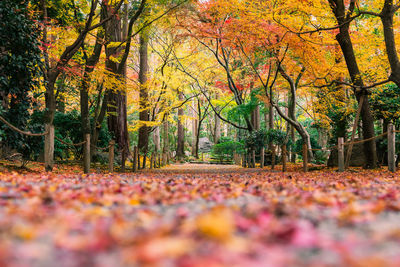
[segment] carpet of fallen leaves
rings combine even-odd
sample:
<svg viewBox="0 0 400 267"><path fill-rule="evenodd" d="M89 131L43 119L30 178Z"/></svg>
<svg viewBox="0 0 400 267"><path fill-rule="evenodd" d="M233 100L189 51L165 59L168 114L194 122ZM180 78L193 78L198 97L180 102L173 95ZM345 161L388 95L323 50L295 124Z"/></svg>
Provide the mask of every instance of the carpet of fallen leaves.
<svg viewBox="0 0 400 267"><path fill-rule="evenodd" d="M201 167L194 165L191 171L171 168L165 171L157 171L134 174L80 174L18 173L14 172L0 174L0 266L22 267L27 266L97 266L101 267L126 266L202 266L400 266L400 186L399 175L383 171L358 171L338 173L333 170L323 170L306 173L298 172L286 173L254 170L250 171L238 168L212 169L208 166Z"/></svg>

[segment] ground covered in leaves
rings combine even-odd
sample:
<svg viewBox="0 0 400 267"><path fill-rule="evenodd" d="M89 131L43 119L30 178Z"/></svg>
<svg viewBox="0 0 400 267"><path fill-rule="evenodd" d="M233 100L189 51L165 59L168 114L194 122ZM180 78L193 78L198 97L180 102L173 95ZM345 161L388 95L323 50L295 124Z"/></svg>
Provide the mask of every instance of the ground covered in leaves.
<svg viewBox="0 0 400 267"><path fill-rule="evenodd" d="M386 171L364 171L358 170L339 174L333 170L314 171L309 173L291 172L286 173L232 168L219 169L215 167L194 165L192 171L178 168L135 174L94 174L87 176L79 174L17 173L4 173L0 175L0 266L58 266L200 266L396 266L400 266L400 183L398 174L392 174Z"/></svg>

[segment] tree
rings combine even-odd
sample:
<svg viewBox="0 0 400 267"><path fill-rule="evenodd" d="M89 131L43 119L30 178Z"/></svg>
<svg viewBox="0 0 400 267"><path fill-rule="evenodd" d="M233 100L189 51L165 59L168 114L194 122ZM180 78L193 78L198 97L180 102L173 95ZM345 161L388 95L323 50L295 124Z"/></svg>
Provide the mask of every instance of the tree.
<svg viewBox="0 0 400 267"><path fill-rule="evenodd" d="M140 36L140 42L139 55L140 59L139 74L140 93L139 118L140 122L142 125L139 129L138 143L138 147L141 152L144 156L143 161L143 169L145 166L146 158L148 150L149 142L149 138L150 128L146 124L150 119L149 99L148 84L148 74L149 70L148 61L148 48L149 36L143 32Z"/></svg>
<svg viewBox="0 0 400 267"><path fill-rule="evenodd" d="M45 137L45 147L44 151L45 161L45 169L49 171L53 170L54 150L54 117L56 109L56 102L55 85L58 78L65 70L68 64L82 46L88 33L101 26L116 15L116 13L122 4L122 0L117 3L113 12L110 12L106 18L98 23L94 23L94 21L98 4L98 0L91 0L90 8L83 23L77 22L78 28L77 26L78 35L71 44L66 47L62 52L61 55L50 61L49 56L49 49L46 47L49 45L48 34L48 25L49 27L48 15L47 0L41 0L41 8L44 26L43 28L42 35L44 62L45 66L43 71L45 90L46 115L45 118L46 130L48 133Z"/></svg>
<svg viewBox="0 0 400 267"><path fill-rule="evenodd" d="M127 122L127 103L126 80L126 63L129 55L134 26L134 24L138 19L144 10L146 4L146 0L141 0L138 4L134 13L130 18L123 21L120 16L114 16L105 24L106 46L106 54L107 58L106 63L106 67L112 77L119 81L113 88L107 88L108 116L108 125L109 131L113 134L122 156L122 170L125 166L125 159L129 151L129 138ZM114 13L119 4L111 4L103 6L103 10L107 15L104 17L108 17L110 13ZM125 42L125 47L120 46Z"/></svg>
<svg viewBox="0 0 400 267"><path fill-rule="evenodd" d="M0 100L1 104L0 108L3 117L15 126L21 129L26 129L28 125L29 113L35 105L34 95L38 85L38 79L40 75L39 67L41 64L41 53L39 39L39 30L33 21L29 14L27 1L4 0L0 2ZM25 141L27 137L2 125L0 135L3 143L10 147L23 153L26 158L30 156L26 154L29 150L29 143Z"/></svg>

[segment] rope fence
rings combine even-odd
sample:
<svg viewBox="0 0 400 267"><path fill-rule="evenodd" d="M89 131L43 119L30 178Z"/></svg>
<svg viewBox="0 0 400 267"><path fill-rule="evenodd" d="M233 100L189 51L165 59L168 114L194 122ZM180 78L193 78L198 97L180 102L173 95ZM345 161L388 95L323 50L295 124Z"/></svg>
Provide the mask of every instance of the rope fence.
<svg viewBox="0 0 400 267"><path fill-rule="evenodd" d="M333 146L317 149L309 149L307 145L303 143L303 147L302 151L288 151L285 145L282 146L282 153L290 152L296 154L303 154L303 169L305 172L308 171L307 163L308 161L308 151L323 151L328 152L337 149L338 151L338 161L339 171L343 171L349 167L350 160L352 153L352 146L358 144L369 142L385 137L387 137L388 143L388 167L389 171L394 172L396 169L396 158L395 151L396 137L395 133L400 133L400 130L395 130L394 124L388 124L388 131L378 135L362 140L354 141L354 135L351 142L344 142L342 137L338 139L338 144ZM253 157L248 153L243 154L241 162L243 167L255 167L255 162L254 151L250 151L253 153ZM286 169L286 156L282 154L282 166L284 172ZM348 146L346 161L344 157L345 147ZM275 153L273 148L272 153L272 157L274 157ZM264 166L264 162L259 165L262 167ZM260 155L260 158L264 158L264 155ZM271 163L271 167L273 170L273 163ZM274 161L274 158L271 159Z"/></svg>
<svg viewBox="0 0 400 267"><path fill-rule="evenodd" d="M111 146L115 145L114 144L110 144L107 146L103 148L99 147L98 147L95 145L91 144L91 148L95 148L96 150L105 151L109 150Z"/></svg>
<svg viewBox="0 0 400 267"><path fill-rule="evenodd" d="M56 136L55 135L55 139L59 141L61 143L68 146L72 146L76 147L84 145L86 142L87 141L83 141L79 143L77 143L75 144L66 142Z"/></svg>
<svg viewBox="0 0 400 267"><path fill-rule="evenodd" d="M47 135L49 132L47 131L43 133L33 133L26 131L21 130L6 120L4 117L0 116L0 121L1 121L5 124L10 128L15 131L21 134L29 136L36 136L38 137Z"/></svg>

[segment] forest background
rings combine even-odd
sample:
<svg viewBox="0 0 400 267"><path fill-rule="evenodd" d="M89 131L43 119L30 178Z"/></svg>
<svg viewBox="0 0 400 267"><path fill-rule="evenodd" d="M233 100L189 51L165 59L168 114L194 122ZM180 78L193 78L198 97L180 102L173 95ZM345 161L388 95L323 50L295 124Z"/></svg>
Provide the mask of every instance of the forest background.
<svg viewBox="0 0 400 267"><path fill-rule="evenodd" d="M230 161L235 154L255 153L269 156L272 165L285 154L295 163L305 143L309 160L318 163L326 163L328 153L312 149L325 149L335 145L341 136L346 141L356 138L368 140L380 133L385 133L390 122L399 127L400 62L398 56L399 4L392 0L362 1L351 0L291 1L229 1L149 0L135 1L113 0L43 0L19 1L6 0L0 2L0 77L1 124L0 137L3 157L18 152L25 160L44 160L46 170L53 170L54 160L107 161L101 148L108 149L110 140L115 140L119 164L125 170L125 162L132 159L135 145L141 156L140 168L145 168L153 152L163 153L162 161L199 159L201 152L199 148L200 139L206 137L214 143L211 157ZM369 140L362 145L363 167L374 168L385 163L386 140Z"/></svg>

